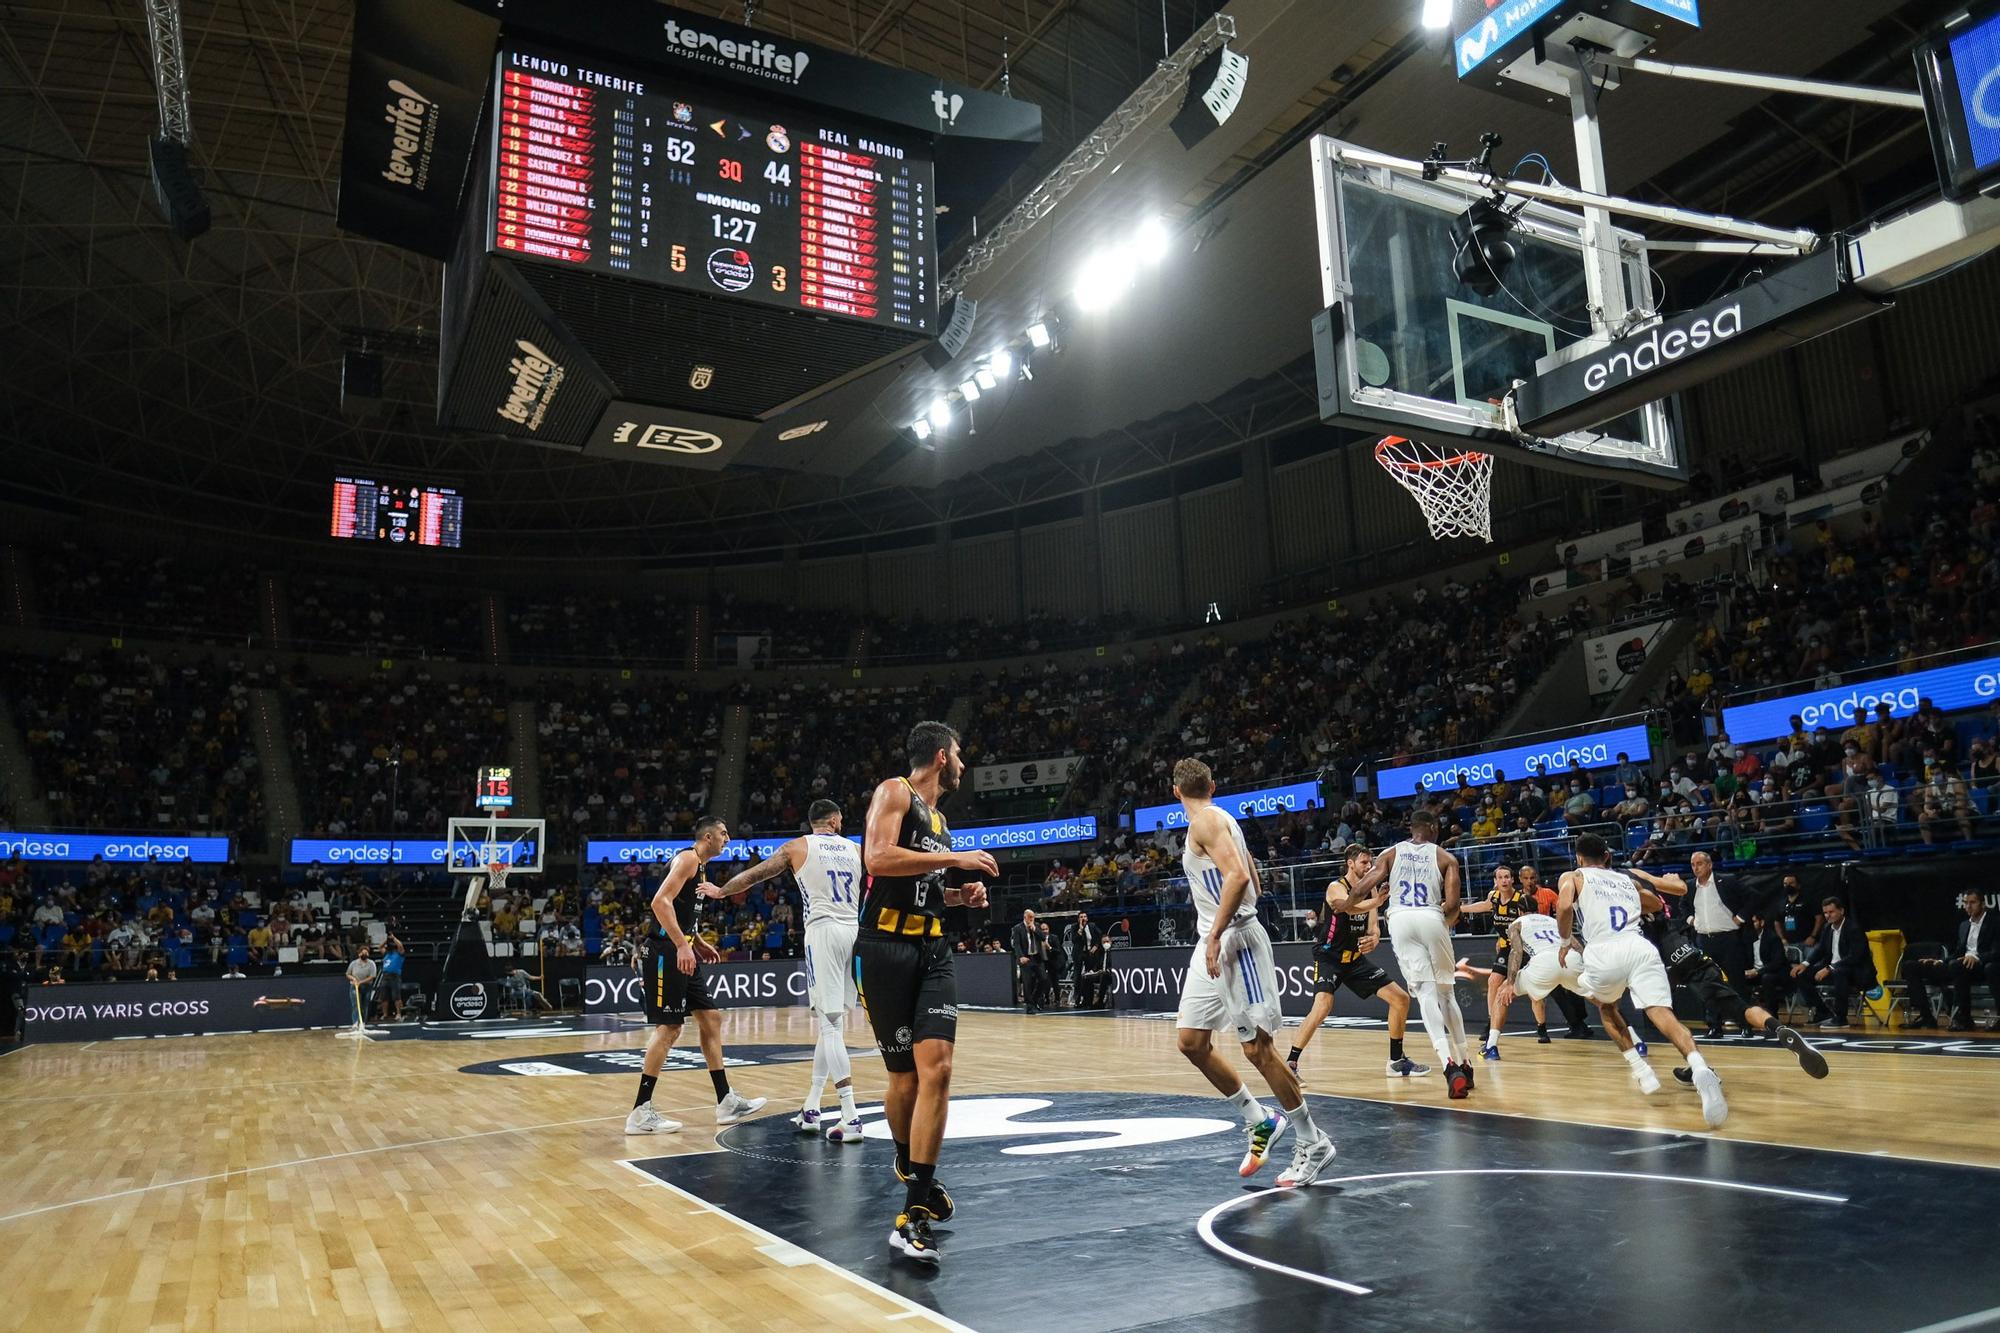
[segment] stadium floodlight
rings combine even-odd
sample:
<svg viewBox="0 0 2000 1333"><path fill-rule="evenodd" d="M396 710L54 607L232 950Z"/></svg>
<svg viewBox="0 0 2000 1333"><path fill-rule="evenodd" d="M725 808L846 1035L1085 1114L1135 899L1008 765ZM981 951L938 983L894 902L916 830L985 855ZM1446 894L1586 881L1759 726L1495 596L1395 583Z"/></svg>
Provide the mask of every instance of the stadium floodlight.
<svg viewBox="0 0 2000 1333"><path fill-rule="evenodd" d="M1140 226L1134 240L1134 248L1138 258L1147 265L1158 265L1167 258L1171 247L1171 235L1164 220L1156 216L1149 219Z"/></svg>
<svg viewBox="0 0 2000 1333"><path fill-rule="evenodd" d="M932 426L938 430L942 430L950 424L953 414L951 402L947 396L941 395L934 399L928 410L927 417Z"/></svg>
<svg viewBox="0 0 2000 1333"><path fill-rule="evenodd" d="M1131 253L1122 247L1097 251L1079 270L1072 294L1079 308L1086 312L1099 310L1109 306L1132 287L1135 276L1135 271Z"/></svg>
<svg viewBox="0 0 2000 1333"><path fill-rule="evenodd" d="M911 429L917 440L922 441L926 440L932 435L932 428L929 420L924 417L919 417L911 423Z"/></svg>
<svg viewBox="0 0 2000 1333"><path fill-rule="evenodd" d="M1012 375L1014 368L1014 359L1010 349L1003 347L992 352L987 362L987 371L997 380L1005 380Z"/></svg>
<svg viewBox="0 0 2000 1333"><path fill-rule="evenodd" d="M1422 27L1434 30L1449 27L1452 15L1452 0L1424 0L1421 16Z"/></svg>
<svg viewBox="0 0 2000 1333"><path fill-rule="evenodd" d="M1026 334L1032 347L1038 350L1048 348L1053 340L1048 326L1045 322L1039 321L1027 327Z"/></svg>
<svg viewBox="0 0 2000 1333"><path fill-rule="evenodd" d="M982 366L975 372L973 380L982 391L990 392L996 388L998 381L994 372L991 368Z"/></svg>
<svg viewBox="0 0 2000 1333"><path fill-rule="evenodd" d="M982 393L980 385L974 379L969 379L959 385L959 392L967 403L978 401Z"/></svg>

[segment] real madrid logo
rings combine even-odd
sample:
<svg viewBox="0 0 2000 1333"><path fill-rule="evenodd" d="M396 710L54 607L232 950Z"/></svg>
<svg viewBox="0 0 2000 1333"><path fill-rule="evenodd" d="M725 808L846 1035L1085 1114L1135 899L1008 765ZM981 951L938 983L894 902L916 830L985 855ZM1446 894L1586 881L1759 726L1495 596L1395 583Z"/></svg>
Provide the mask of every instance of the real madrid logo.
<svg viewBox="0 0 2000 1333"><path fill-rule="evenodd" d="M706 390L711 384L714 376L714 367L709 365L695 365L691 371L689 378L689 386L696 391Z"/></svg>

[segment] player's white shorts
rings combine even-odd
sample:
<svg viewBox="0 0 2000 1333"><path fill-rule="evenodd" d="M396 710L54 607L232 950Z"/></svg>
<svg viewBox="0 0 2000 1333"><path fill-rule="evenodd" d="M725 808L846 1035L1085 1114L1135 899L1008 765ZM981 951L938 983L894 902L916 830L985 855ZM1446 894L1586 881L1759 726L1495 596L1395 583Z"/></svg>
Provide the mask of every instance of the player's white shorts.
<svg viewBox="0 0 2000 1333"><path fill-rule="evenodd" d="M1536 1000L1544 999L1559 986L1581 995L1581 951L1571 950L1567 967L1558 963L1560 947L1535 952L1517 975L1517 988L1520 993Z"/></svg>
<svg viewBox="0 0 2000 1333"><path fill-rule="evenodd" d="M1656 948L1641 935L1625 933L1585 945L1580 977L1581 991L1585 996L1603 1004L1612 1004L1629 991L1635 1004L1642 1009L1658 1007L1672 1008L1672 995L1666 968Z"/></svg>
<svg viewBox="0 0 2000 1333"><path fill-rule="evenodd" d="M1388 930L1396 959L1408 987L1454 983L1455 967L1449 929L1441 913L1425 910L1408 910L1391 915L1388 920Z"/></svg>
<svg viewBox="0 0 2000 1333"><path fill-rule="evenodd" d="M809 1004L815 1012L832 1016L840 1015L857 1001L853 962L858 923L830 917L821 917L808 922L805 928L805 951Z"/></svg>
<svg viewBox="0 0 2000 1333"><path fill-rule="evenodd" d="M1274 1035L1282 1031L1282 1013L1278 979L1271 942L1261 922L1253 919L1224 931L1220 952L1221 976L1210 978L1206 966L1206 939L1197 942L1189 962L1177 1018L1178 1027L1212 1032L1233 1031L1240 1042L1249 1043L1261 1032Z"/></svg>

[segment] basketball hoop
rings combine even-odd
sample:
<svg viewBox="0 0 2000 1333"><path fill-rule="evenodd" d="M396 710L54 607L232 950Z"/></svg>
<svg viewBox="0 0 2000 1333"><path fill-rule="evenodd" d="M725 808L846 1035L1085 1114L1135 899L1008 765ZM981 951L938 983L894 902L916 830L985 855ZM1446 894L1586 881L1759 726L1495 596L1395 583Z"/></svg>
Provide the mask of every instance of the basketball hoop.
<svg viewBox="0 0 2000 1333"><path fill-rule="evenodd" d="M1428 444L1390 435L1375 445L1375 460L1419 503L1434 539L1457 536L1477 537L1491 543L1490 519L1493 458L1490 454L1466 450L1440 450Z"/></svg>
<svg viewBox="0 0 2000 1333"><path fill-rule="evenodd" d="M510 870L509 863L496 860L489 863L486 868L487 888L490 896L496 898L504 891Z"/></svg>

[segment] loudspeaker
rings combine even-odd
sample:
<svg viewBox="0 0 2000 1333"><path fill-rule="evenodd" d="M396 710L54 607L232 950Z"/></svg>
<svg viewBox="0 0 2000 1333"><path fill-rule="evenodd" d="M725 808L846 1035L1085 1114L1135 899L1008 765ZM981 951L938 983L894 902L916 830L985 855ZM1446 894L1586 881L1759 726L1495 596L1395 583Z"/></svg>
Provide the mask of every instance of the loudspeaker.
<svg viewBox="0 0 2000 1333"><path fill-rule="evenodd" d="M150 162L154 201L173 234L180 240L191 241L207 231L211 224L211 213L189 158L186 144L164 137L154 137L150 142Z"/></svg>
<svg viewBox="0 0 2000 1333"><path fill-rule="evenodd" d="M1181 107L1171 122L1171 127L1185 148L1192 149L1232 115L1240 103L1248 78L1248 58L1225 47L1218 49L1190 70L1188 88Z"/></svg>
<svg viewBox="0 0 2000 1333"><path fill-rule="evenodd" d="M352 350L344 351L341 384L341 409L344 415L357 418L371 418L380 415L385 405L382 400L384 362L379 354Z"/></svg>
<svg viewBox="0 0 2000 1333"><path fill-rule="evenodd" d="M976 318L977 302L961 295L954 300L942 323L942 329L936 342L923 350L923 358L933 369L944 370L963 350L971 336Z"/></svg>

